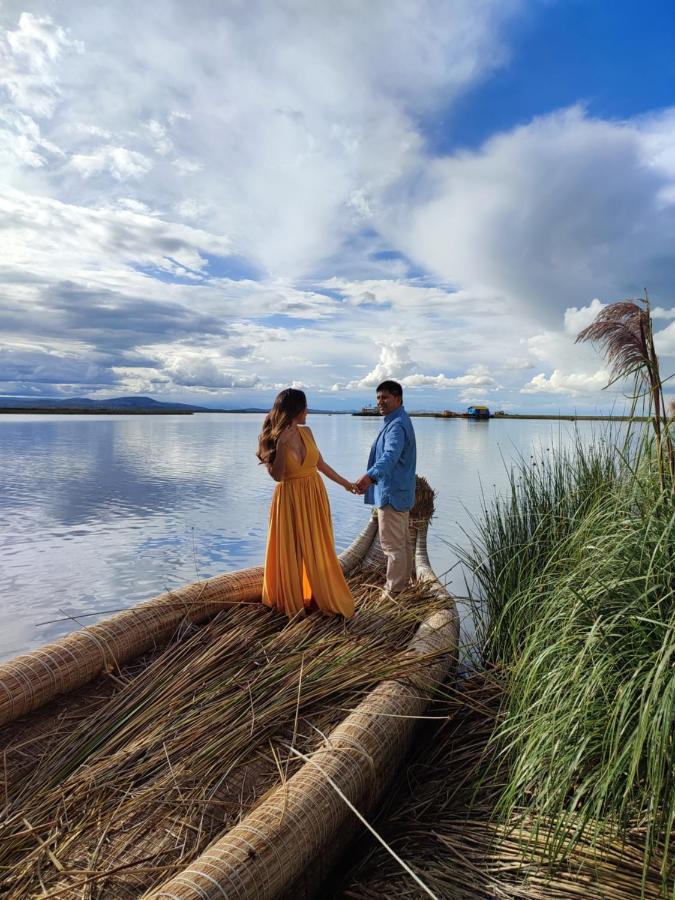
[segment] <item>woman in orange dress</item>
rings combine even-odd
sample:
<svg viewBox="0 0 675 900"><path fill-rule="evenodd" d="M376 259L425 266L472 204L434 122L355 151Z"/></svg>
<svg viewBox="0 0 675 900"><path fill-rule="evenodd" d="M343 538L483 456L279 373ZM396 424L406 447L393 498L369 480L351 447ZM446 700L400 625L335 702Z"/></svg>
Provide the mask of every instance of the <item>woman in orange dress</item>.
<svg viewBox="0 0 675 900"><path fill-rule="evenodd" d="M257 455L277 484L274 493L270 512L262 596L263 603L284 612L290 617L301 611L317 607L325 612L350 618L354 611L354 603L335 552L333 530L327 493L320 472L349 491L356 492L355 485L338 474L323 460L310 430L306 425L307 405L304 392L290 388L279 393L260 433Z"/></svg>

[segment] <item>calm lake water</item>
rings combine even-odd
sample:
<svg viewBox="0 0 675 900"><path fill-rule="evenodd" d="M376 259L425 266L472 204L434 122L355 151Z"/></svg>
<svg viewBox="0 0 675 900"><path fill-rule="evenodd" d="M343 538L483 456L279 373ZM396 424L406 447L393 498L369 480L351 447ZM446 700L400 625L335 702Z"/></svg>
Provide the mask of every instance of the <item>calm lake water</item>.
<svg viewBox="0 0 675 900"><path fill-rule="evenodd" d="M262 416L249 414L211 414L190 416L119 416L1 415L0 424L0 660L34 648L100 616L206 576L263 562L268 509L274 484L254 456ZM438 493L436 514L430 533L430 557L437 574L446 573L456 561L451 545L463 542L462 528L470 527L470 515L479 509L481 487L488 494L505 487L507 466L514 458L573 443L575 426L584 440L591 437L594 424L535 421L479 421L414 418L418 447L418 473L426 476ZM315 415L308 418L324 458L347 478L356 479L364 470L370 446L380 426L379 419L336 415ZM328 481L338 551L348 545L365 524L369 513L361 500ZM465 589L457 568L443 578L458 594Z"/></svg>

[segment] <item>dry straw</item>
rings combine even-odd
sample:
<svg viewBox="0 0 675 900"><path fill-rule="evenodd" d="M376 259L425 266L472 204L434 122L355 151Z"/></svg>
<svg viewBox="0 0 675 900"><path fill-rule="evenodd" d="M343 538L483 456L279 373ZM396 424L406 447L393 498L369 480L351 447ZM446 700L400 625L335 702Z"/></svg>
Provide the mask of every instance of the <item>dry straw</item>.
<svg viewBox="0 0 675 900"><path fill-rule="evenodd" d="M560 824L552 819L547 827L535 826L525 817L514 815L510 823L497 824L494 805L507 784L508 774L491 740L507 700L501 673L481 673L468 678L450 703L448 721L426 735L426 739L401 776L389 815L379 822L380 833L397 854L412 863L416 874L436 896L445 900L487 900L491 898L527 898L531 900L572 900L631 900L638 897L644 884L644 897L656 900L664 896L658 862L652 863L644 874L645 838L643 827L629 829L623 840L591 832L583 833L571 853L562 860L553 861L550 856L551 834ZM421 900L428 895L379 847L375 847L351 872L338 896L361 900Z"/></svg>
<svg viewBox="0 0 675 900"><path fill-rule="evenodd" d="M181 606L180 626L166 646L154 647L166 624L163 620L154 632L144 614L137 634L145 633L144 654L122 664L117 652L109 673L4 730L4 794L0 838L0 889L5 897L137 897L181 872L219 836L238 824L249 809L264 807L266 794L285 790L299 773L300 762L287 746L306 756L319 748L325 754L324 740L345 716L344 709L361 708L371 697L396 696L396 704L383 707L383 712L403 711L401 719L363 715L358 727L373 734L370 755L374 760L379 740L392 740L398 754L389 755L389 772L405 750L414 722L406 721L400 697L410 699L412 712L421 712L449 663L448 650L456 646L456 616L445 617L443 628L430 628L443 639L408 647L422 620L449 603L447 594L434 582L419 583L396 602L383 595L372 572L351 577L358 612L350 623L317 615L287 620L256 603L230 605L227 596L213 600L222 610L204 626L203 593L196 596L197 623L183 597L168 606ZM370 558L372 568L381 557L372 521L342 559L347 570ZM342 775L364 771L342 754ZM308 809L295 827L310 829L315 810ZM87 630L97 636L114 633L106 622ZM52 659L65 658L62 642L52 646ZM291 820L288 797L280 809ZM97 651L109 660L109 645ZM76 682L83 678L78 657ZM300 873L297 864L287 878ZM428 567L424 552L418 559ZM254 591L252 576L246 590Z"/></svg>

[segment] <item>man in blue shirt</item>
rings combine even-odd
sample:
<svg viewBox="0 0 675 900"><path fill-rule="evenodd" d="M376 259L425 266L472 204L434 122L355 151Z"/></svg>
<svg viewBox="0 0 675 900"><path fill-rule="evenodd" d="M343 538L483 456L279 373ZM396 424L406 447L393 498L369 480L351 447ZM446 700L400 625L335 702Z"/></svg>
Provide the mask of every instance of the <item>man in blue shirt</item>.
<svg viewBox="0 0 675 900"><path fill-rule="evenodd" d="M356 482L357 489L364 494L365 503L376 506L377 510L380 543L387 558L387 577L385 589L394 595L405 589L410 578L412 567L412 549L409 534L409 512L414 504L415 494L416 443L412 423L402 404L403 400L401 384L387 379L377 387L377 407L384 419L384 423L371 449L366 473Z"/></svg>

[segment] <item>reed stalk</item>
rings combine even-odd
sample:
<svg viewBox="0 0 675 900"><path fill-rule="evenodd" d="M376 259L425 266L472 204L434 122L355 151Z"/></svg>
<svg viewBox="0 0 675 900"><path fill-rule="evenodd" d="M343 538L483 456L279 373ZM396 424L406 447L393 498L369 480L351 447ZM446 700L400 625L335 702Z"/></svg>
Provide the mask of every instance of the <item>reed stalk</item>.
<svg viewBox="0 0 675 900"><path fill-rule="evenodd" d="M546 449L515 466L505 495L484 500L460 556L470 577L469 594L476 602L481 670L463 682L448 711L448 721L428 737L400 782L399 793L377 830L393 850L409 861L428 889L442 898L608 898L614 900L675 897L675 867L672 838L675 822L675 514L669 490L664 490L666 436L650 424L640 433L604 433L589 446L579 442L570 450ZM414 883L376 849L355 867L338 896L362 899L422 897Z"/></svg>
<svg viewBox="0 0 675 900"><path fill-rule="evenodd" d="M510 496L485 509L480 529L465 557L488 608L482 635L486 663L497 664L506 670L507 710L492 740L508 764L509 778L495 807L502 824L526 816L534 844L542 841L552 862L570 857L579 842L624 838L634 828L643 830L645 871L656 859L664 887L673 876L671 837L675 820L675 620L673 547L675 512L669 495L661 486L658 445L645 435L629 457L613 453L609 442L522 468L512 478Z"/></svg>
<svg viewBox="0 0 675 900"><path fill-rule="evenodd" d="M177 636L163 651L122 671L116 678L116 690L77 720L53 721L53 734L8 748L4 758L7 768L6 801L0 817L0 894L10 898L33 896L137 898L187 865L282 779L292 776L299 762L286 748L291 744L309 754L338 721L381 681L422 675L430 661L405 650L420 621L442 602L421 584L396 603L376 586L352 580L358 611L349 623L319 615L301 616L291 621L257 604L228 609L206 625Z"/></svg>

